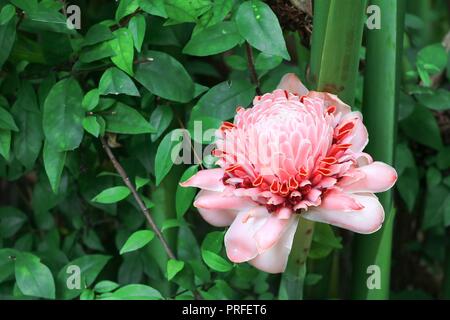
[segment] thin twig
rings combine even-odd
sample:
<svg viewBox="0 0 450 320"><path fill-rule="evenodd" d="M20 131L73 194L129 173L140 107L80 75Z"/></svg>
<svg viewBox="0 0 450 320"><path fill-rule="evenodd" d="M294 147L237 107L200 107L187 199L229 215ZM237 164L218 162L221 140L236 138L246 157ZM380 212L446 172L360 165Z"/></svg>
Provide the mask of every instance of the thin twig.
<svg viewBox="0 0 450 320"><path fill-rule="evenodd" d="M245 43L246 47L247 59L248 66L250 73L251 79L253 84L256 85L256 91L258 95L262 95L261 89L260 88L260 84L257 73L255 67L253 53L252 49L249 43L247 42Z"/></svg>
<svg viewBox="0 0 450 320"><path fill-rule="evenodd" d="M204 170L204 168L202 164L202 160L197 153L194 147L190 138L191 137L187 137L192 151L196 160L198 163L201 169ZM181 129L186 130L186 129L183 123L179 117L177 115L176 117ZM184 138L186 139L186 135Z"/></svg>
<svg viewBox="0 0 450 320"><path fill-rule="evenodd" d="M113 153L111 149L103 137L100 138L101 143L114 167L121 177L125 184L130 190L138 205L152 229L161 242L163 246L165 251L170 258L176 260L176 258L172 250L169 246L164 237L151 216L148 210L143 201L139 195L136 189L131 182L127 174L124 169L118 161Z"/></svg>
<svg viewBox="0 0 450 320"><path fill-rule="evenodd" d="M100 137L100 140L103 147L110 160L117 172L121 177L126 186L129 188L132 194L143 214L158 238L161 242L166 253L169 258L176 260L176 256L168 244L164 237L162 233L157 226L140 196L139 195L136 189L131 182L126 172L122 166L118 161L112 151L108 144L103 137ZM196 300L201 300L202 298L197 290L192 290L193 295Z"/></svg>

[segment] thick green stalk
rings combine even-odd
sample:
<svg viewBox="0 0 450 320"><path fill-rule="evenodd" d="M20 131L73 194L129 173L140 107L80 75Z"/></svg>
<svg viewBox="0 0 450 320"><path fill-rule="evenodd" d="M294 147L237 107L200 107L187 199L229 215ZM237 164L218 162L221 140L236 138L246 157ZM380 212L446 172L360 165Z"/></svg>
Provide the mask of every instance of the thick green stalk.
<svg viewBox="0 0 450 320"><path fill-rule="evenodd" d="M309 77L309 87L321 91L327 91L337 94L348 103L352 103L354 99L355 88L359 62L359 52L361 45L365 14L366 0L316 0L315 4L313 37L311 55L311 68ZM279 299L302 299L304 279L306 274L306 259L311 243L314 223L301 219L295 237L287 269L283 274L279 294Z"/></svg>
<svg viewBox="0 0 450 320"><path fill-rule="evenodd" d="M324 91L337 94L341 99L350 104L354 102L355 91L363 29L366 17L365 12L367 0L316 0L315 4L316 8L321 10L317 14L317 18L323 19L326 15L326 20L317 20L318 24L314 23L312 52L311 57L311 73L309 78L311 86L319 91ZM326 23L325 28L321 23Z"/></svg>
<svg viewBox="0 0 450 320"><path fill-rule="evenodd" d="M399 87L399 82L403 36L404 12L404 0L373 0L371 4L379 6L381 13L381 29L367 30L367 49L363 109L364 119L369 133L370 141L366 150L377 160L392 164L394 159L394 151L396 131L396 110ZM378 196L385 210L386 217L383 229L371 235L358 235L355 239L352 287L352 297L356 299L387 299L389 295L390 272L393 223L392 196L391 192L386 192ZM377 277L379 272L380 288L368 285L368 276Z"/></svg>
<svg viewBox="0 0 450 320"><path fill-rule="evenodd" d="M300 218L299 225L294 240L294 244L289 259L287 267L282 277L279 294L279 299L284 300L303 299L304 282L306 274L306 263L312 239L314 224L313 222Z"/></svg>

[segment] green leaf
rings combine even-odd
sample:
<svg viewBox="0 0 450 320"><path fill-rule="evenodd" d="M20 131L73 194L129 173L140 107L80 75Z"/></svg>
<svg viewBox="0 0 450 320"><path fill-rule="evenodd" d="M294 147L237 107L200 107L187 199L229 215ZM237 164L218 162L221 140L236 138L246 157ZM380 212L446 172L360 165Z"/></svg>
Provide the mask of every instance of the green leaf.
<svg viewBox="0 0 450 320"><path fill-rule="evenodd" d="M92 199L93 202L95 202L103 204L109 204L118 202L123 200L128 197L131 193L131 192L128 187L122 186L117 186L115 187L109 188L103 191Z"/></svg>
<svg viewBox="0 0 450 320"><path fill-rule="evenodd" d="M115 39L109 41L111 48L114 50L115 54L111 59L114 64L121 69L130 75L133 75L134 46L133 41L133 37L131 33L128 29L124 28L120 28L114 32Z"/></svg>
<svg viewBox="0 0 450 320"><path fill-rule="evenodd" d="M201 248L202 251L210 251L215 253L219 253L222 249L224 240L224 232L220 231L216 231L208 233L204 240L203 240Z"/></svg>
<svg viewBox="0 0 450 320"><path fill-rule="evenodd" d="M447 54L445 49L442 44L438 43L436 44L430 45L420 50L417 55L417 59L416 64L418 68L421 68L427 71L429 75L433 75L443 71L447 64Z"/></svg>
<svg viewBox="0 0 450 320"><path fill-rule="evenodd" d="M141 188L149 183L150 183L150 179L146 178L144 178L137 176L135 179L136 186L136 190L142 189Z"/></svg>
<svg viewBox="0 0 450 320"><path fill-rule="evenodd" d="M268 5L258 0L253 0L251 1L247 1L241 4L236 14L235 20L240 34L255 48L267 54L280 56L287 60L290 60L289 54L287 50L281 27L276 16Z"/></svg>
<svg viewBox="0 0 450 320"><path fill-rule="evenodd" d="M237 55L231 55L224 57L224 59L227 65L231 68L235 70L243 71L247 70L248 66L246 59L241 56Z"/></svg>
<svg viewBox="0 0 450 320"><path fill-rule="evenodd" d="M96 45L85 48L80 54L80 61L84 63L89 63L114 56L116 53L111 44L111 40L107 42L102 42Z"/></svg>
<svg viewBox="0 0 450 320"><path fill-rule="evenodd" d="M239 106L247 107L251 102L255 94L255 86L245 80L233 80L229 82L226 81L219 84L210 89L198 102L197 106L194 109L191 117L194 119L207 116L208 117L215 118L221 120L225 120L233 118L236 112L236 108Z"/></svg>
<svg viewBox="0 0 450 320"><path fill-rule="evenodd" d="M64 167L66 159L66 151L60 151L55 148L47 142L45 142L44 147L43 154L44 166L53 192L56 194L58 193L61 177Z"/></svg>
<svg viewBox="0 0 450 320"><path fill-rule="evenodd" d="M36 95L30 83L24 83L19 89L16 101L11 110L11 112L19 129L19 132L14 134L13 150L16 157L27 169L32 168L38 156L41 149L43 137L42 126L42 119L37 102Z"/></svg>
<svg viewBox="0 0 450 320"><path fill-rule="evenodd" d="M10 3L26 12L32 12L37 10L38 8L38 1L36 0L9 0Z"/></svg>
<svg viewBox="0 0 450 320"><path fill-rule="evenodd" d="M83 44L85 46L89 46L97 44L101 42L107 41L113 39L114 37L113 33L111 32L109 27L103 24L96 24L89 29L84 39Z"/></svg>
<svg viewBox="0 0 450 320"><path fill-rule="evenodd" d="M259 53L255 61L255 67L257 71L265 71L273 69L280 65L282 61L282 58L278 56L270 55L269 55L265 53Z"/></svg>
<svg viewBox="0 0 450 320"><path fill-rule="evenodd" d="M197 110L198 109L194 109L194 116L190 119L188 123L187 128L193 140L198 143L207 144L212 144L216 138L215 135L216 130L222 125L223 121L219 119L210 117L208 116L198 115Z"/></svg>
<svg viewBox="0 0 450 320"><path fill-rule="evenodd" d="M148 13L152 15L163 17L163 18L167 18L167 15L164 4L164 0L139 0L139 2L141 9Z"/></svg>
<svg viewBox="0 0 450 320"><path fill-rule="evenodd" d="M17 255L17 251L13 249L3 248L5 249L0 249L0 283L4 282L4 281L9 279L14 274L14 270L15 266L14 263L14 259Z"/></svg>
<svg viewBox="0 0 450 320"><path fill-rule="evenodd" d="M57 279L57 287L58 299L72 299L80 295L83 289L90 286L95 280L106 264L111 258L110 256L100 255L85 255L70 262L63 267L58 274ZM68 284L75 285L73 280L76 275L80 275L80 288L69 289ZM76 268L79 268L80 273L76 274Z"/></svg>
<svg viewBox="0 0 450 320"><path fill-rule="evenodd" d="M0 25L4 25L10 21L16 14L16 12L15 7L9 4L6 4L2 9L0 13Z"/></svg>
<svg viewBox="0 0 450 320"><path fill-rule="evenodd" d="M446 147L445 147L438 153L436 161L437 165L440 170L444 170L450 168L450 147L448 146Z"/></svg>
<svg viewBox="0 0 450 320"><path fill-rule="evenodd" d="M215 271L220 272L227 272L232 270L233 266L233 265L219 255L213 252L207 250L203 250L205 251L202 251L202 256L204 261L209 267Z"/></svg>
<svg viewBox="0 0 450 320"><path fill-rule="evenodd" d="M128 239L122 247L120 251L121 256L125 253L134 251L139 249L143 247L149 243L154 237L155 236L154 232L153 232L149 230L141 230L133 233Z"/></svg>
<svg viewBox="0 0 450 320"><path fill-rule="evenodd" d="M0 47L2 48L0 51L0 68L2 68L4 63L5 63L9 56L13 47L16 37L16 19L11 19L8 23L4 25L0 25Z"/></svg>
<svg viewBox="0 0 450 320"><path fill-rule="evenodd" d="M430 187L428 188L434 187L441 183L442 179L442 175L440 171L437 168L433 167L429 167L426 173L427 186Z"/></svg>
<svg viewBox="0 0 450 320"><path fill-rule="evenodd" d="M156 127L156 132L151 134L151 141L153 142L157 140L164 132L169 126L172 121L173 117L173 112L171 106L158 105L152 113L150 119L150 123L155 129Z"/></svg>
<svg viewBox="0 0 450 320"><path fill-rule="evenodd" d="M9 238L15 235L20 229L27 220L27 216L21 211L14 207L0 207L0 238Z"/></svg>
<svg viewBox="0 0 450 320"><path fill-rule="evenodd" d="M141 50L145 35L146 31L146 20L144 16L142 15L135 15L130 21L128 25L128 29L129 29L132 35L134 44L135 47L138 52L141 52Z"/></svg>
<svg viewBox="0 0 450 320"><path fill-rule="evenodd" d="M185 103L193 99L194 95L194 83L186 70L179 62L169 55L165 53L156 51L148 51L147 56L154 60L147 63L142 63L137 66L135 78L138 81L147 89L154 94L168 100Z"/></svg>
<svg viewBox="0 0 450 320"><path fill-rule="evenodd" d="M182 271L185 265L186 264L182 261L174 260L175 259L170 259L167 264L167 278L169 281L173 279L180 271Z"/></svg>
<svg viewBox="0 0 450 320"><path fill-rule="evenodd" d="M342 249L341 239L340 237L336 237L330 225L321 223L317 223L314 227L313 241L312 244L311 249L308 255L308 258L313 259L322 259L326 257L335 249Z"/></svg>
<svg viewBox="0 0 450 320"><path fill-rule="evenodd" d="M212 26L224 20L231 10L233 8L234 2L233 0L215 0L212 4L212 8L209 10L199 18L196 26L195 31L200 31L207 27Z"/></svg>
<svg viewBox="0 0 450 320"><path fill-rule="evenodd" d="M420 106L416 106L412 114L401 122L401 128L405 133L408 137L422 144L430 147L434 149L439 150L443 145L438 125L432 113L427 109L419 105Z"/></svg>
<svg viewBox="0 0 450 320"><path fill-rule="evenodd" d="M117 103L113 108L109 110L108 114L103 117L106 121L106 131L115 133L130 134L137 134L150 133L155 132L154 128L150 124L139 112L132 108L122 103Z"/></svg>
<svg viewBox="0 0 450 320"><path fill-rule="evenodd" d="M56 83L50 91L44 103L43 126L46 138L51 145L56 147L59 151L67 151L77 149L82 140L84 132L82 125L82 120L84 117L84 111L81 104L83 97L82 91L77 81L73 79L69 78Z"/></svg>
<svg viewBox="0 0 450 320"><path fill-rule="evenodd" d="M120 0L119 6L116 12L115 18L118 23L122 18L126 16L131 14L137 10L139 6L139 4L137 0Z"/></svg>
<svg viewBox="0 0 450 320"><path fill-rule="evenodd" d="M2 155L5 159L5 160L9 161L11 144L11 131L7 130L0 129L0 155Z"/></svg>
<svg viewBox="0 0 450 320"><path fill-rule="evenodd" d="M19 253L16 258L15 267L15 275L17 284L19 288L24 295L49 299L55 299L55 283L51 272L49 268L40 262L38 257L28 253Z"/></svg>
<svg viewBox="0 0 450 320"><path fill-rule="evenodd" d="M98 293L105 293L110 292L118 288L119 286L120 285L115 282L107 280L103 280L105 281L101 281L94 286L94 291Z"/></svg>
<svg viewBox="0 0 450 320"><path fill-rule="evenodd" d="M165 6L168 17L172 20L177 23L188 22L195 22L199 16L206 12L211 6L211 1L207 0L192 0L188 1L182 0L165 0Z"/></svg>
<svg viewBox="0 0 450 320"><path fill-rule="evenodd" d="M155 289L151 287L145 285L137 284L132 284L123 287L117 290L110 296L105 299L122 300L159 300L163 299L162 295Z"/></svg>
<svg viewBox="0 0 450 320"><path fill-rule="evenodd" d="M416 95L416 97L421 104L430 109L438 111L442 111L450 109L450 92L441 88L430 93Z"/></svg>
<svg viewBox="0 0 450 320"><path fill-rule="evenodd" d="M396 186L398 190L401 197L405 203L407 207L409 212L413 212L414 207L417 199L418 194L420 190L420 179L417 170L414 166L413 168L409 167L404 170L402 174L399 174L399 177Z"/></svg>
<svg viewBox="0 0 450 320"><path fill-rule="evenodd" d="M222 22L207 28L195 34L186 45L183 50L184 53L196 56L205 56L217 54L231 49L241 42L242 38L237 30L236 23L229 21L225 22Z"/></svg>
<svg viewBox="0 0 450 320"><path fill-rule="evenodd" d="M0 129L3 129L15 131L19 131L19 127L18 129L17 126L13 118L10 113L1 107L0 108Z"/></svg>
<svg viewBox="0 0 450 320"><path fill-rule="evenodd" d="M424 214L422 224L422 229L425 230L436 226L440 226L444 224L444 220L445 210L449 210L447 208L450 201L446 201L449 194L449 188L443 185L437 185L437 186L429 188L426 197Z"/></svg>
<svg viewBox="0 0 450 320"><path fill-rule="evenodd" d="M80 300L94 300L95 298L95 294L93 290L88 289L84 289L81 294L80 296Z"/></svg>
<svg viewBox="0 0 450 320"><path fill-rule="evenodd" d="M156 185L158 186L164 178L167 175L174 164L176 159L172 158L178 156L183 144L184 143L179 141L184 137L185 131L179 129L175 129L167 134L163 139L159 145L157 151L155 159L155 167Z"/></svg>
<svg viewBox="0 0 450 320"><path fill-rule="evenodd" d="M100 80L99 85L99 91L101 95L105 95L112 94L116 95L120 94L124 94L132 96L140 96L140 94L134 83L129 76L118 68L110 68L105 71Z"/></svg>
<svg viewBox="0 0 450 320"><path fill-rule="evenodd" d="M99 103L99 96L100 94L98 89L92 89L85 95L82 101L82 105L83 109L87 111L91 111L96 108Z"/></svg>
<svg viewBox="0 0 450 320"><path fill-rule="evenodd" d="M196 188L187 187L189 188L182 187L178 184L176 192L176 208L177 218L182 218L191 205L196 193ZM179 183L184 182L198 172L198 165L195 165L188 168L183 174Z"/></svg>
<svg viewBox="0 0 450 320"><path fill-rule="evenodd" d="M101 131L101 127L98 121L96 116L90 116L85 118L84 118L82 123L83 127L87 132L91 134L95 137L97 137L99 136Z"/></svg>

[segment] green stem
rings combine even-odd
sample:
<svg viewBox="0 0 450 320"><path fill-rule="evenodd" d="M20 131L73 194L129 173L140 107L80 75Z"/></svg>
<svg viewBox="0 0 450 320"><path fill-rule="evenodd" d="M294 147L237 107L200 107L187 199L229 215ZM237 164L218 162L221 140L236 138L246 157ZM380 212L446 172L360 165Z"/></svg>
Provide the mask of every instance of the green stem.
<svg viewBox="0 0 450 320"><path fill-rule="evenodd" d="M285 272L282 277L279 294L279 300L303 299L304 282L306 274L306 264L307 258L312 241L314 222L300 218L298 229L294 238L293 247Z"/></svg>
<svg viewBox="0 0 450 320"><path fill-rule="evenodd" d="M361 45L363 28L365 20L365 14L366 0L315 0L314 25L311 55L311 71L309 77L310 87L320 91L326 91L337 94L348 103L353 103L359 62L359 52ZM303 299L303 286L306 273L306 263L307 253L311 244L313 232L313 223L302 219L296 233L287 269L282 277L279 293L279 299Z"/></svg>
<svg viewBox="0 0 450 320"><path fill-rule="evenodd" d="M373 0L372 4L379 6L382 15L381 29L368 30L367 35L367 49L363 109L365 123L369 133L370 142L366 151L372 155L374 159L391 164L393 163L396 131L396 114L397 98L399 90L399 71L401 63L401 53L403 40L404 6L403 0ZM392 207L392 192L386 192L378 196L384 208L386 216L383 228L379 231L372 235L358 235L355 239L354 255L352 277L352 297L356 299L388 299L389 293L392 238L394 217ZM375 270L379 270L381 288L369 287L367 281L369 276L376 273L369 273L368 268L373 265L378 266Z"/></svg>

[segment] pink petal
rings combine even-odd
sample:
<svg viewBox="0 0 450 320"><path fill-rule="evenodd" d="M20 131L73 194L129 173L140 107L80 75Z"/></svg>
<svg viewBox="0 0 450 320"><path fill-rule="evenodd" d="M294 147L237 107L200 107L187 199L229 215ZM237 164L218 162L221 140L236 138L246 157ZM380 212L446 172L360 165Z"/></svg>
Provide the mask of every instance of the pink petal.
<svg viewBox="0 0 450 320"><path fill-rule="evenodd" d="M257 244L254 238L255 233L265 222L270 215L265 207L261 206L257 206L249 210L244 210L239 213L227 231L224 239L227 255L230 260L236 263L244 262L254 258L259 254Z"/></svg>
<svg viewBox="0 0 450 320"><path fill-rule="evenodd" d="M338 98L336 95L324 92L321 92L311 91L308 93L308 97L315 98L322 100L324 103L324 110L331 106L335 106L336 110L333 114L337 114L341 113L343 115L347 114L351 112L351 107Z"/></svg>
<svg viewBox="0 0 450 320"><path fill-rule="evenodd" d="M307 95L309 91L303 84L301 81L296 75L292 73L287 73L289 74L284 75L279 84L277 87L279 89L285 90L291 93L296 94L300 96Z"/></svg>
<svg viewBox="0 0 450 320"><path fill-rule="evenodd" d="M221 227L229 226L235 219L240 209L245 210L255 204L248 202L242 202L242 198L232 197L225 197L229 203L228 207L222 206L224 197L222 193L212 191L202 190L198 194L194 203L202 217L209 223L214 226ZM221 200L216 202L217 199Z"/></svg>
<svg viewBox="0 0 450 320"><path fill-rule="evenodd" d="M194 203L195 208L212 209L229 209L239 211L254 206L255 202L248 198L244 197L239 197L223 192L217 192L205 190L201 190Z"/></svg>
<svg viewBox="0 0 450 320"><path fill-rule="evenodd" d="M194 187L206 190L215 191L222 191L225 189L225 185L223 184L222 179L224 175L224 171L221 167L216 169L201 170L186 181L179 184L183 187Z"/></svg>
<svg viewBox="0 0 450 320"><path fill-rule="evenodd" d="M363 123L363 117L361 113L357 111L349 113L342 118L341 123L352 122L354 123L354 127L351 134L341 142L344 143L350 143L351 145L350 149L356 153L361 152L365 148L369 141L367 129Z"/></svg>
<svg viewBox="0 0 450 320"><path fill-rule="evenodd" d="M387 191L394 185L397 179L397 174L395 169L385 163L376 161L368 165L353 169L352 171L348 172L349 176L345 176L339 181L338 186L342 188L347 192L372 192L374 193Z"/></svg>
<svg viewBox="0 0 450 320"><path fill-rule="evenodd" d="M277 243L268 250L249 261L250 264L259 269L265 272L272 273L279 273L284 272L286 267L289 255L291 250L292 244L297 227L299 219L299 215L295 215L289 220L289 224L285 230L282 236Z"/></svg>
<svg viewBox="0 0 450 320"><path fill-rule="evenodd" d="M286 219L284 210L281 210L280 214L271 214L264 224L255 234L254 238L257 244L259 253L261 253L269 249L275 245L283 234L286 229L294 218L290 214L290 218ZM290 212L292 215L292 211L288 209Z"/></svg>
<svg viewBox="0 0 450 320"><path fill-rule="evenodd" d="M322 209L328 210L347 211L355 211L360 210L364 208L361 203L360 203L350 194L345 193L335 190L331 190L326 193L322 200L320 207Z"/></svg>
<svg viewBox="0 0 450 320"><path fill-rule="evenodd" d="M314 221L326 223L340 227L357 233L368 234L375 232L380 229L384 220L384 211L377 197L372 194L353 194L352 196L364 207L363 209L354 211L329 210L319 207L315 208L311 208L303 214L304 218Z"/></svg>

